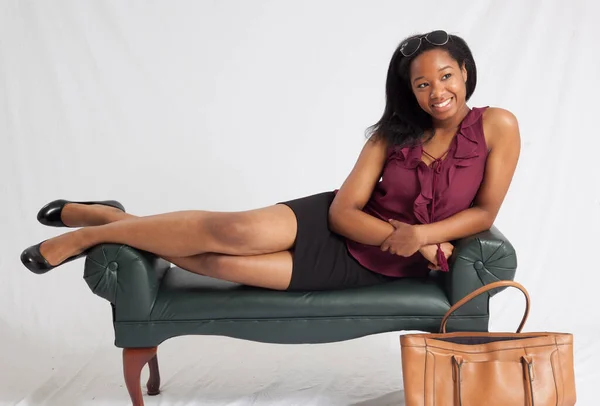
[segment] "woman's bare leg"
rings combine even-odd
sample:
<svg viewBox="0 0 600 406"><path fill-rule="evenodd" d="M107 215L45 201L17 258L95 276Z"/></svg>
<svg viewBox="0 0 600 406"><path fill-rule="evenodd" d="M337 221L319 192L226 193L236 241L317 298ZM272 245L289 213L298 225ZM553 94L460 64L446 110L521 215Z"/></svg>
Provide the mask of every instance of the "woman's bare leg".
<svg viewBox="0 0 600 406"><path fill-rule="evenodd" d="M274 253L250 256L236 256L212 253L199 254L191 257L175 258L166 257L166 260L185 270L196 273L241 284L279 290L287 289L291 280L293 264L293 254L289 251L282 251Z"/></svg>
<svg viewBox="0 0 600 406"><path fill-rule="evenodd" d="M292 253L286 250L274 253L249 256L236 256L214 253L207 253L184 257L163 256L164 259L185 270L196 273L251 286L256 286L270 289L285 290L290 284L293 262ZM61 216L63 223L69 226L75 227L98 226L139 217L108 206L96 205L67 204L63 209Z"/></svg>
<svg viewBox="0 0 600 406"><path fill-rule="evenodd" d="M113 222L128 219L137 218L139 217L122 211L120 209L109 206L98 204L91 205L72 203L67 203L63 208L61 212L61 221L66 225L70 227L83 227L96 226L108 224Z"/></svg>
<svg viewBox="0 0 600 406"><path fill-rule="evenodd" d="M143 217L130 218L103 225L86 227L49 239L41 245L40 251L49 263L53 265L59 264L69 257L101 243L120 243L164 257L187 257L208 252L244 256L272 253L289 250L294 245L297 229L296 218L291 209L284 205L275 205L259 209L241 212L182 211Z"/></svg>

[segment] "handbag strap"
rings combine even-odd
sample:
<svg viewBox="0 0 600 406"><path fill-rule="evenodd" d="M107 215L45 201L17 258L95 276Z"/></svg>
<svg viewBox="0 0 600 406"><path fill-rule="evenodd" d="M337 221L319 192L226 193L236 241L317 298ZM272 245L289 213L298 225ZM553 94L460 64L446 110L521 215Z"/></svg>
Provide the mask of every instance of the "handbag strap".
<svg viewBox="0 0 600 406"><path fill-rule="evenodd" d="M530 297L526 289L520 284L516 282L508 280L504 280L491 283L483 286L472 292L460 300L451 307L444 316L441 323L440 330L441 333L446 333L446 326L449 316L469 301L478 296L491 290L502 287L513 287L519 289L524 294L526 301L526 308L521 323L518 328L517 333L520 333L524 326L529 314L530 306Z"/></svg>

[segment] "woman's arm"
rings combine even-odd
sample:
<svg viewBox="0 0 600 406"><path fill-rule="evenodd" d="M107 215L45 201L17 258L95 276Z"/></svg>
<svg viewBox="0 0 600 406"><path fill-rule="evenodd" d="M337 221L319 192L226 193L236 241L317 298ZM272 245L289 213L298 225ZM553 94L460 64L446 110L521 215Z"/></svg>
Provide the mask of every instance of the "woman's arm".
<svg viewBox="0 0 600 406"><path fill-rule="evenodd" d="M362 211L381 176L387 155L387 145L384 140L373 136L367 141L362 150L353 169L338 191L329 209L329 226L331 230L354 241L365 244L379 246L395 230L392 225Z"/></svg>
<svg viewBox="0 0 600 406"><path fill-rule="evenodd" d="M439 222L416 226L421 245L435 244L462 238L489 229L493 224L508 190L515 171L520 153L520 134L517 119L511 112L498 108L488 108L484 114L484 130L488 133L487 142L490 150L487 160L483 182L472 207Z"/></svg>
<svg viewBox="0 0 600 406"><path fill-rule="evenodd" d="M488 108L484 114L484 128L488 136L487 144L491 151L488 156L483 182L474 203L473 207L441 221L425 225L405 226L414 230L407 233L418 239L418 247L425 247L432 244L441 243L465 237L490 228L494 221L512 180L520 152L520 137L518 123L514 115L506 110L495 108ZM380 178L386 156L387 147L385 141L372 137L365 145L352 171L339 190L330 207L329 214L329 225L331 230L345 237L364 244L381 246L396 229L393 225L370 215L362 211Z"/></svg>
<svg viewBox="0 0 600 406"><path fill-rule="evenodd" d="M364 146L353 169L337 193L329 209L329 226L331 230L354 241L369 245L380 246L393 232L396 228L388 222L381 220L362 211L369 199L376 184L380 179L387 154L386 142L372 137ZM432 247L425 245L420 251L429 258L432 251ZM447 256L451 255L451 250L447 251Z"/></svg>

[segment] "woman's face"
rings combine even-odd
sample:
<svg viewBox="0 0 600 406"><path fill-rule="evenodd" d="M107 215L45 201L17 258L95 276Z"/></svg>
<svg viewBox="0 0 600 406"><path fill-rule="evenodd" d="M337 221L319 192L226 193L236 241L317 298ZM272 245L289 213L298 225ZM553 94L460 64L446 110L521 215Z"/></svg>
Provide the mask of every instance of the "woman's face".
<svg viewBox="0 0 600 406"><path fill-rule="evenodd" d="M433 49L424 52L415 58L411 63L410 72L411 87L418 103L423 110L432 116L434 120L442 121L454 116L462 109L466 102L466 87L467 73L465 68L459 66L456 60L452 58L448 52L442 49Z"/></svg>

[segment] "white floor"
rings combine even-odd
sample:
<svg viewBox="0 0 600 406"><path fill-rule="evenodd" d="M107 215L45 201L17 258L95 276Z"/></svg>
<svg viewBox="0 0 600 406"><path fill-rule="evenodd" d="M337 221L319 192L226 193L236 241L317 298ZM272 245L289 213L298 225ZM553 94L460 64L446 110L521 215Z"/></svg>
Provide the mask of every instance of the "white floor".
<svg viewBox="0 0 600 406"><path fill-rule="evenodd" d="M168 340L159 347L159 364L161 376L161 394L153 397L147 396L143 386L144 399L147 406L220 405L235 406L250 405L381 406L404 405L399 338L399 333L387 333L338 343L314 345L276 345L251 342L222 337L185 336ZM47 348L41 336L36 344L23 337L11 337L5 329L1 334L5 345L0 348L0 405L22 406L31 405L66 406L84 405L129 406L130 402L122 375L121 350L112 345L112 331L107 330L104 337L99 337L98 342L107 343L92 349L70 354L67 348ZM597 383L600 375L594 366L595 354L588 352L591 342L580 342L582 350L575 351L578 406L597 406ZM149 372L144 368L141 385L145 385Z"/></svg>
<svg viewBox="0 0 600 406"><path fill-rule="evenodd" d="M181 337L169 340L159 347L159 363L162 381L160 395L154 397L144 396L146 405L342 405L380 406L403 404L402 381L398 333L389 333L339 343L315 345L276 345L257 343L221 337ZM92 351L70 354L64 349L52 351L43 347L24 346L20 341L18 353L13 353L7 345L0 351L5 365L0 372L1 384L0 405L100 405L130 405L121 370L121 350L109 344L111 337L107 336L107 344ZM39 359L35 365L19 363L24 348L29 348L27 359ZM147 379L148 371L144 369L142 383Z"/></svg>

